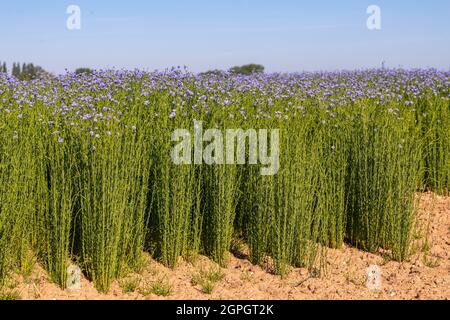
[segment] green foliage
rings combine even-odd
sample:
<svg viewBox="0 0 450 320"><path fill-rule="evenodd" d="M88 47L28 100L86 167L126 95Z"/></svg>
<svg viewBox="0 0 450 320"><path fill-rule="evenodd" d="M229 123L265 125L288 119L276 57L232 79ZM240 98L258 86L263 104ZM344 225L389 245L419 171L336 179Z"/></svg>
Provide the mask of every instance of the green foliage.
<svg viewBox="0 0 450 320"><path fill-rule="evenodd" d="M394 116L386 116L387 111L380 108L364 112L359 115L353 126L354 130L349 145L349 173L347 177L346 203L348 207L347 237L353 245L368 251L375 252L380 248L391 250L395 259L401 261L407 258L410 249L411 229L415 214L414 194L417 189L417 181L420 174L421 142L420 132L415 125L415 113L406 111L401 113L402 125L399 125L399 118Z"/></svg>
<svg viewBox="0 0 450 320"><path fill-rule="evenodd" d="M23 63L22 68L20 64L21 63L14 63L12 69L12 75L18 79L24 81L28 81L38 79L42 77L47 74L45 70L39 66L36 66L32 63L28 63L30 64ZM6 65L4 67L6 70Z"/></svg>
<svg viewBox="0 0 450 320"><path fill-rule="evenodd" d="M264 66L256 64L247 64L249 65L231 67L230 72L238 74L249 75L251 75L257 73L264 73Z"/></svg>
<svg viewBox="0 0 450 320"><path fill-rule="evenodd" d="M93 73L93 70L89 68L77 68L75 72L75 74L79 75L82 74L88 74L88 75Z"/></svg>
<svg viewBox="0 0 450 320"><path fill-rule="evenodd" d="M200 74L200 75L205 76L217 75L221 75L223 72L223 71L216 69L214 70L209 70L205 72L201 73Z"/></svg>
<svg viewBox="0 0 450 320"><path fill-rule="evenodd" d="M0 301L14 301L21 300L21 297L19 292L15 290L0 290Z"/></svg>
<svg viewBox="0 0 450 320"><path fill-rule="evenodd" d="M8 71L6 63L7 62L3 62L3 65L0 61L0 73L8 73Z"/></svg>
<svg viewBox="0 0 450 320"><path fill-rule="evenodd" d="M130 277L132 278L127 278L120 281L120 286L123 292L126 293L130 293L135 292L138 288L140 283L139 279L135 277Z"/></svg>
<svg viewBox="0 0 450 320"><path fill-rule="evenodd" d="M193 286L200 286L203 293L208 294L212 294L216 283L221 281L224 277L223 271L219 268L211 268L208 270L201 270L196 274L192 277L191 282Z"/></svg>
<svg viewBox="0 0 450 320"><path fill-rule="evenodd" d="M148 296L152 294L163 297L167 297L173 294L173 287L171 283L166 279L158 279L158 280L151 283L146 284L140 288L139 289L139 293L145 296Z"/></svg>

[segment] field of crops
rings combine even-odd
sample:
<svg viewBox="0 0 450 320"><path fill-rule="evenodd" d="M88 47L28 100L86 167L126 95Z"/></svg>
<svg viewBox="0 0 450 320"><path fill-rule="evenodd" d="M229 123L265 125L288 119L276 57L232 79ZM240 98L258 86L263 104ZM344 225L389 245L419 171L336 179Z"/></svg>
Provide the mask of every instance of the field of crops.
<svg viewBox="0 0 450 320"><path fill-rule="evenodd" d="M91 75L66 74L54 80L22 82L6 75L0 75L0 283L10 273L27 267L31 256L36 256L56 283L66 286L67 266L75 262L102 292L108 290L111 281L140 266L142 254L146 251L167 266L174 267L181 257L190 258L202 253L221 265L226 264L232 242L241 241L248 245L251 262L261 264L270 256L277 274L287 273L289 266L320 267L323 247L338 248L346 243L371 252L386 250L397 260L408 259L415 220L416 193L428 189L441 194L449 193L450 176L450 73L433 70L376 70L353 72L286 74L244 76L229 74L196 75L175 69L163 72L98 71ZM174 144L170 136L177 129L194 130L194 121L202 121L203 129L280 129L280 169L275 176L260 175L261 164L208 164L175 165L170 155Z"/></svg>

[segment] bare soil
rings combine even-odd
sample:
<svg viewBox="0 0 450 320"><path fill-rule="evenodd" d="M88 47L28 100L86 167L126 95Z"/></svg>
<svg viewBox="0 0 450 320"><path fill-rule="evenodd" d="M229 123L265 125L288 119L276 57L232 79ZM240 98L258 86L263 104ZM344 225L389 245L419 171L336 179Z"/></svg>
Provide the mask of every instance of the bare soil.
<svg viewBox="0 0 450 320"><path fill-rule="evenodd" d="M32 273L27 277L20 276L15 279L17 287L15 290L22 299L68 300L153 299L201 299L223 299L227 300L242 299L294 300L327 299L343 299L347 300L362 299L431 299L448 300L450 296L450 198L441 197L428 193L420 196L420 219L415 235L414 254L408 262L400 263L392 261L385 255L368 253L346 246L342 249L328 250L326 273L319 277L312 277L307 269L292 269L288 276L282 277L268 273L263 267L253 265L247 260L231 256L228 267L222 270L224 278L215 284L212 294L204 294L200 285L194 286L191 278L200 271L214 267L213 263L205 257L200 257L193 263L182 261L175 270L168 269L148 257L141 273L132 275L123 280L114 282L108 294L99 293L89 281L82 279L82 290L63 290L50 282L45 272L39 265L35 266ZM380 266L382 273L381 290L370 290L367 286L367 268L372 265ZM159 284L167 283L171 285L170 295L165 297L158 296L149 289L154 283ZM127 283L134 292L123 293Z"/></svg>

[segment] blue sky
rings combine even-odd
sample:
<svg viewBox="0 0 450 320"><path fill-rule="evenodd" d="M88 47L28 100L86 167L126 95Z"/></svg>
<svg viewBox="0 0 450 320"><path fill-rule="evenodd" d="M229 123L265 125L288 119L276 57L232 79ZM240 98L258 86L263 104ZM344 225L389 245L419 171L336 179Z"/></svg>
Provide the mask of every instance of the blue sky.
<svg viewBox="0 0 450 320"><path fill-rule="evenodd" d="M384 59L389 67L433 67L450 70L450 0L417 1L397 0L307 0L129 0L125 1L115 0L16 0L2 2L0 12L0 61L34 62L53 72L62 72L82 66L101 68L115 67L122 68L164 69L171 66L186 65L193 71L202 71L215 68L226 69L232 66L250 63L259 63L265 65L268 71L334 70L378 67ZM382 31L369 31L366 27L367 7L373 3L382 9ZM66 8L73 3L82 9L81 30L69 31L66 27Z"/></svg>

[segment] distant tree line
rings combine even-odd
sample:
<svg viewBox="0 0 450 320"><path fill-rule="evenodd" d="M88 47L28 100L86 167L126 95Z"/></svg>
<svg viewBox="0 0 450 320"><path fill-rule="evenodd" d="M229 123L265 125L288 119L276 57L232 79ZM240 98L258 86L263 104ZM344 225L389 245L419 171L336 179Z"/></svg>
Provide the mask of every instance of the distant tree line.
<svg viewBox="0 0 450 320"><path fill-rule="evenodd" d="M229 71L229 72L237 74L248 75L264 73L265 67L261 65L257 64L247 64L249 65L238 66L232 67ZM219 75L223 73L223 71L219 70L215 69L217 70L210 70L200 74L204 75Z"/></svg>
<svg viewBox="0 0 450 320"><path fill-rule="evenodd" d="M13 63L11 71L11 75L22 81L28 81L38 79L46 79L51 78L54 76L39 66L36 66L32 63ZM0 63L0 73L8 73L9 71L6 62Z"/></svg>
<svg viewBox="0 0 450 320"><path fill-rule="evenodd" d="M45 70L41 67L40 66L36 66L32 63L23 63L22 65L19 63L14 63L12 69L12 75L15 77L20 80L24 80L28 81L41 78L43 76L42 75L46 74Z"/></svg>
<svg viewBox="0 0 450 320"><path fill-rule="evenodd" d="M12 70L12 75L21 80L31 80L38 79L51 75L45 71L42 67L36 66L32 63L24 64L17 63L13 63ZM249 65L237 66L233 67L228 71L236 74L249 75L263 73L265 69L264 66L257 64L247 64ZM82 74L92 74L93 70L89 68L79 68L75 70L75 74L79 75ZM202 73L204 75L219 75L224 71L218 70L212 70ZM8 73L8 71L6 63L0 63L0 73Z"/></svg>

